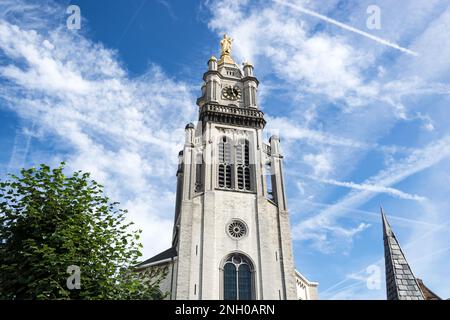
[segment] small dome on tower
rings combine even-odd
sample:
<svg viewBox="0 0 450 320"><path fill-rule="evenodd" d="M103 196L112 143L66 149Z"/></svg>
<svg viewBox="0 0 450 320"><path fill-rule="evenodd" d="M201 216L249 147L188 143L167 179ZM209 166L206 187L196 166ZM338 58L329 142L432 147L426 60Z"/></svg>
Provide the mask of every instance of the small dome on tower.
<svg viewBox="0 0 450 320"><path fill-rule="evenodd" d="M187 124L185 128L186 130L189 129L194 129L195 127L195 126L192 122L188 124Z"/></svg>
<svg viewBox="0 0 450 320"><path fill-rule="evenodd" d="M280 141L280 137L277 135L273 135L269 138L269 142L272 142L270 141L275 140Z"/></svg>

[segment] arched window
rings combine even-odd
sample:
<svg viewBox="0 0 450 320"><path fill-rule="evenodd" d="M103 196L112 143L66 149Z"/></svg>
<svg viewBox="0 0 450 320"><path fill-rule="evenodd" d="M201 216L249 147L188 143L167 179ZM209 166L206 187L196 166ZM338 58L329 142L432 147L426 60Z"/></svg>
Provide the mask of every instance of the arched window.
<svg viewBox="0 0 450 320"><path fill-rule="evenodd" d="M224 188L232 188L232 165L231 146L231 142L230 138L224 136L219 139L218 154L218 173L219 187Z"/></svg>
<svg viewBox="0 0 450 320"><path fill-rule="evenodd" d="M223 269L223 294L224 300L252 300L254 297L254 290L253 267L249 259L240 254L231 254L226 260Z"/></svg>
<svg viewBox="0 0 450 320"><path fill-rule="evenodd" d="M244 139L240 139L236 146L236 167L237 185L238 189L243 190L251 190L250 166L249 140Z"/></svg>

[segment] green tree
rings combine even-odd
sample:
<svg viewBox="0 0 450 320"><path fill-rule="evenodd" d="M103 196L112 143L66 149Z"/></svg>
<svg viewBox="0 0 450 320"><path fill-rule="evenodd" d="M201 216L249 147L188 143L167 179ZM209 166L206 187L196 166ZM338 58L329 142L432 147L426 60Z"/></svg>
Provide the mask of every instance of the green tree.
<svg viewBox="0 0 450 320"><path fill-rule="evenodd" d="M21 170L21 176L11 175L4 181L0 181L0 299L157 299L162 297L157 288L165 270L152 270L144 274L135 273L132 268L137 262L142 245L139 243L140 231L130 231L130 223L125 222L126 211L119 208L117 202L112 202L103 194L103 186L90 179L89 174L78 171L67 177L63 172L64 162L58 168L52 169L45 165L35 168ZM68 266L78 266L80 271L80 289L70 288L70 284L77 284L74 277L67 286L68 278L78 275L68 273Z"/></svg>

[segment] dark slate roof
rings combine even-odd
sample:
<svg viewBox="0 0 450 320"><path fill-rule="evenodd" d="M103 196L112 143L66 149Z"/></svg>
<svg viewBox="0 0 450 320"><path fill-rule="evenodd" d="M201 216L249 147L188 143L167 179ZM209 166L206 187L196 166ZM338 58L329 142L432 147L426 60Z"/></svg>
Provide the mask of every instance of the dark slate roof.
<svg viewBox="0 0 450 320"><path fill-rule="evenodd" d="M173 258L177 256L177 253L176 248L172 247L156 255L149 259L142 262L135 266L138 268L148 264L157 262L172 258Z"/></svg>
<svg viewBox="0 0 450 320"><path fill-rule="evenodd" d="M386 282L387 300L424 300L424 296L420 288L419 283L413 274L409 265L391 228L381 207L381 211L383 226L383 232L386 273Z"/></svg>
<svg viewBox="0 0 450 320"><path fill-rule="evenodd" d="M419 284L419 286L424 295L426 301L427 300L443 300L431 290L424 284L422 280L417 278L417 280Z"/></svg>

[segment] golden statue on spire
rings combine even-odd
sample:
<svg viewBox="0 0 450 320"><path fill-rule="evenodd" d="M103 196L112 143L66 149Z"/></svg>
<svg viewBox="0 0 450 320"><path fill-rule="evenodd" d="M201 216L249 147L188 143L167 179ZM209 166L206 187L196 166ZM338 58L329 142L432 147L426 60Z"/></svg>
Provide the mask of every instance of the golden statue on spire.
<svg viewBox="0 0 450 320"><path fill-rule="evenodd" d="M229 55L231 54L231 50L232 44L233 39L232 39L225 34L224 34L223 38L220 43L221 45L222 50L221 52L221 56L225 55Z"/></svg>
<svg viewBox="0 0 450 320"><path fill-rule="evenodd" d="M235 64L232 58L231 57L231 53L232 43L233 39L227 36L229 35L225 34L224 34L223 38L220 42L221 48L221 55L220 57L219 64L226 62L225 63Z"/></svg>

